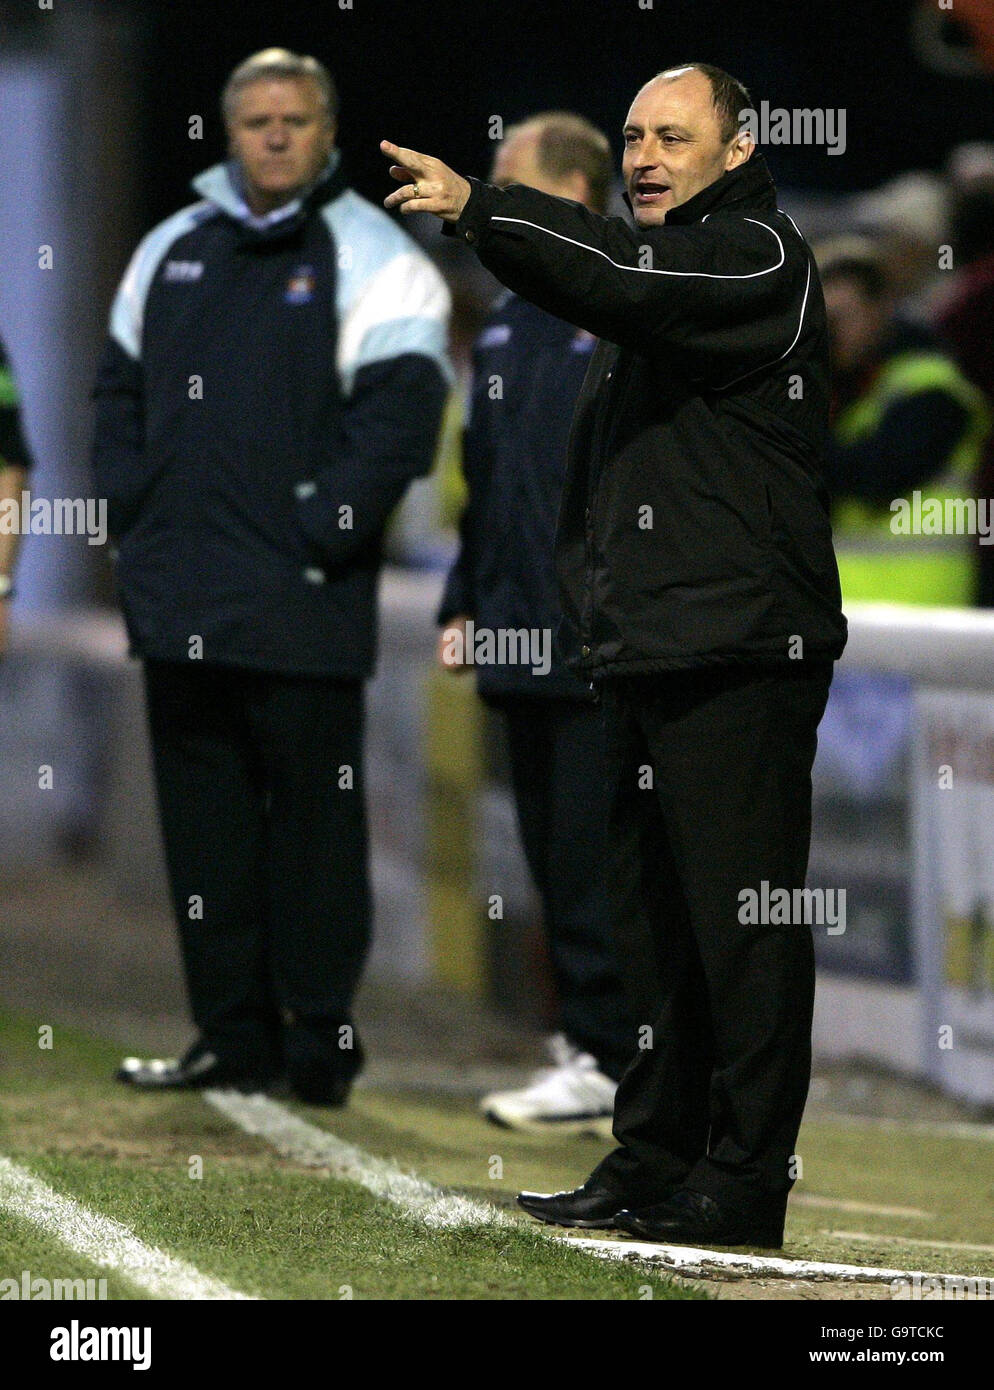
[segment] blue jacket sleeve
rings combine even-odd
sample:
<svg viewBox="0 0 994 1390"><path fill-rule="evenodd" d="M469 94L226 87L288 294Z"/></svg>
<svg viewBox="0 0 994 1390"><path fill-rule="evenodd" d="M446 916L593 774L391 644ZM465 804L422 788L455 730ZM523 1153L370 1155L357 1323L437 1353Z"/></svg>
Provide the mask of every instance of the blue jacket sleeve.
<svg viewBox="0 0 994 1390"><path fill-rule="evenodd" d="M92 463L97 495L108 500L108 527L112 535L121 536L137 519L141 504L153 481L144 454L144 406L142 362L132 358L111 335L107 340L100 360L94 392L95 416Z"/></svg>
<svg viewBox="0 0 994 1390"><path fill-rule="evenodd" d="M493 470L492 409L487 393L487 379L481 370L478 358L474 358L474 367L469 419L463 432L462 447L462 468L467 487L467 498L459 524L459 550L450 570L437 613L437 622L442 625L459 615L476 616L476 588L478 561L477 540L483 519L486 515Z"/></svg>
<svg viewBox="0 0 994 1390"><path fill-rule="evenodd" d="M390 514L412 480L428 473L432 464L448 387L437 361L417 353L408 353L368 364L357 371L350 396L343 409L342 424L334 461L318 469L311 480L297 485L297 511L302 530L329 564L346 563L380 540Z"/></svg>

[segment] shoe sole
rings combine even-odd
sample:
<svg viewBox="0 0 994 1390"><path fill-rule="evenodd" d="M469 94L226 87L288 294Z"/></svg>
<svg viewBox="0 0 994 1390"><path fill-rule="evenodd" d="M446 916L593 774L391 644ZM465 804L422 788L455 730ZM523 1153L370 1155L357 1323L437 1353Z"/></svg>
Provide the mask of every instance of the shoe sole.
<svg viewBox="0 0 994 1390"><path fill-rule="evenodd" d="M128 1074L115 1073L115 1080L131 1089L144 1092L195 1091L210 1089L227 1090L235 1090L245 1094L265 1093L279 1089L284 1084L280 1078L272 1079L252 1078L221 1081L207 1079L178 1082L145 1081L139 1080Z"/></svg>
<svg viewBox="0 0 994 1390"><path fill-rule="evenodd" d="M521 1208L529 1216L544 1223L561 1228L603 1230L619 1230L613 1220L593 1221L557 1219L531 1212L526 1208Z"/></svg>
<svg viewBox="0 0 994 1390"><path fill-rule="evenodd" d="M292 1098L305 1104L318 1107L339 1109L347 1107L351 1091L347 1090L343 1094L337 1093L309 1093L295 1089L291 1089Z"/></svg>
<svg viewBox="0 0 994 1390"><path fill-rule="evenodd" d="M635 1231L626 1226L616 1225L615 1229L639 1242L669 1246L669 1245L703 1249L720 1248L754 1248L766 1250L783 1249L783 1237L775 1240L759 1239L754 1235L748 1238L717 1240L713 1237L676 1238L669 1234L651 1235Z"/></svg>
<svg viewBox="0 0 994 1390"><path fill-rule="evenodd" d="M559 1120L533 1120L515 1117L511 1118L493 1109L487 1109L482 1112L486 1119L497 1127L517 1132L537 1134L561 1134L579 1136L587 1136L610 1140L612 1136L613 1115L594 1116Z"/></svg>
<svg viewBox="0 0 994 1390"><path fill-rule="evenodd" d="M613 1230L617 1229L613 1218L599 1221L576 1219L560 1219L544 1214L533 1211L520 1203L517 1203L521 1210L531 1217L544 1223L560 1227L574 1229L594 1229Z"/></svg>

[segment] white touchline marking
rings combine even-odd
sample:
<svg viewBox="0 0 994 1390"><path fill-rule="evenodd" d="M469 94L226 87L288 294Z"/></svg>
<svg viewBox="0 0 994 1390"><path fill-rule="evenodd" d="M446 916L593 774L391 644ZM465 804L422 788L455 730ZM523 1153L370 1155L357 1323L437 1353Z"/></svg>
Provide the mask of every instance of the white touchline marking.
<svg viewBox="0 0 994 1390"><path fill-rule="evenodd" d="M658 1264L671 1271L687 1277L711 1277L734 1272L740 1275L788 1277L812 1280L839 1280L869 1282L891 1282L895 1280L971 1278L975 1275L936 1275L923 1272L720 1252L684 1246L674 1246L632 1241L602 1240L567 1236L562 1238L566 1243L586 1250L601 1257Z"/></svg>
<svg viewBox="0 0 994 1390"><path fill-rule="evenodd" d="M141 1241L126 1225L94 1212L63 1194L0 1154L0 1205L13 1215L25 1219L99 1267L109 1269L158 1298L180 1300L240 1300L253 1298L201 1273L193 1266Z"/></svg>
<svg viewBox="0 0 994 1390"><path fill-rule="evenodd" d="M994 1254L994 1245L906 1237L887 1234L878 1234L862 1232L836 1231L827 1231L826 1235L836 1238L869 1243L898 1244L912 1245L929 1249L957 1250L975 1253Z"/></svg>
<svg viewBox="0 0 994 1390"><path fill-rule="evenodd" d="M806 1122L812 1125L827 1124L856 1128L861 1128L973 1140L984 1142L994 1142L994 1125L959 1121L910 1121L888 1118L825 1113L811 1116Z"/></svg>
<svg viewBox="0 0 994 1390"><path fill-rule="evenodd" d="M888 1217L924 1220L934 1219L933 1213L915 1208L872 1204L855 1200L836 1198L813 1194L799 1193L795 1190L790 1197L790 1206L805 1206L811 1208L824 1208Z"/></svg>
<svg viewBox="0 0 994 1390"><path fill-rule="evenodd" d="M242 1130L266 1141L284 1157L303 1166L327 1170L334 1176L353 1181L433 1228L473 1225L523 1226L519 1222L493 1206L447 1192L301 1119L281 1104L261 1094L247 1095L235 1091L205 1090L201 1095ZM916 1272L747 1255L629 1241L582 1238L545 1228L545 1233L553 1239L594 1255L664 1264L668 1269L698 1278L733 1272L811 1279L858 1279L878 1282L912 1278Z"/></svg>
<svg viewBox="0 0 994 1390"><path fill-rule="evenodd" d="M303 1166L326 1169L334 1176L350 1180L433 1228L485 1225L511 1226L519 1224L493 1206L446 1191L348 1143L297 1116L277 1102L261 1094L248 1095L231 1090L210 1089L202 1093L205 1099L244 1131L267 1141L280 1155Z"/></svg>

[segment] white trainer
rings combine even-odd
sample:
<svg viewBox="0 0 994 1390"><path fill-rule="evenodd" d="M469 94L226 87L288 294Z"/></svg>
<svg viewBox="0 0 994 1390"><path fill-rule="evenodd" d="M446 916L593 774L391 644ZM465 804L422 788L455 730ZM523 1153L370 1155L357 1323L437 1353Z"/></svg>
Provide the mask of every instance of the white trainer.
<svg viewBox="0 0 994 1390"><path fill-rule="evenodd" d="M546 1045L552 1064L538 1070L528 1085L516 1091L497 1092L484 1096L479 1107L491 1122L510 1129L533 1132L587 1134L610 1138L615 1094L617 1083L599 1071L595 1057L579 1050L561 1033L548 1038Z"/></svg>

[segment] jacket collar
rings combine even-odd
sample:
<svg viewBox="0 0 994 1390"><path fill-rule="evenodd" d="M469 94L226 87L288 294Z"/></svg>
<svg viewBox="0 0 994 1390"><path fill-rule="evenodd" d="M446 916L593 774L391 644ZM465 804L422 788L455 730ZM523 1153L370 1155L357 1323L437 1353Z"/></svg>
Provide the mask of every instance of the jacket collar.
<svg viewBox="0 0 994 1390"><path fill-rule="evenodd" d="M705 216L719 209L736 207L760 209L775 209L777 205L776 189L764 157L757 150L748 161L727 172L687 201L669 210L665 220L665 225L684 225L700 221ZM630 197L625 193L624 200L631 211Z"/></svg>
<svg viewBox="0 0 994 1390"><path fill-rule="evenodd" d="M340 152L333 149L326 165L315 181L288 203L263 215L252 214L245 197L243 177L238 162L231 160L214 165L196 177L192 184L195 191L248 231L263 237L277 237L296 227L312 209L334 199L347 187Z"/></svg>

